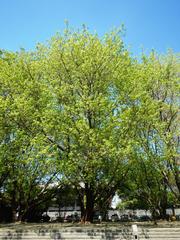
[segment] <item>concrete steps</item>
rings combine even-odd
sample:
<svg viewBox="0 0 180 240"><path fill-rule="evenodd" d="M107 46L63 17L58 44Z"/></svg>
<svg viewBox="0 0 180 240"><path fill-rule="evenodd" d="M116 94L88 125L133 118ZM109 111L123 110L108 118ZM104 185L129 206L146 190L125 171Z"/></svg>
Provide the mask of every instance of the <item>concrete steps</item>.
<svg viewBox="0 0 180 240"><path fill-rule="evenodd" d="M105 227L69 227L65 228L61 227L37 227L29 228L21 226L17 228L0 228L0 240L88 240L92 239L97 240L132 240L136 238L132 235L132 231L131 227L115 227L117 228ZM159 228L151 227L147 228L143 227L138 227L138 240L180 240L180 228Z"/></svg>
<svg viewBox="0 0 180 240"><path fill-rule="evenodd" d="M151 240L180 240L180 228L141 228L139 231L139 239L142 240L148 239Z"/></svg>
<svg viewBox="0 0 180 240"><path fill-rule="evenodd" d="M80 228L76 229L63 229L59 228L61 229L44 229L18 230L13 230L9 229L0 230L0 240L31 240L29 239L38 240L83 240L87 239L88 240L92 239L97 240L117 240L121 239L122 240L126 240L131 239L131 233L130 229L124 229L120 230L116 229L110 230L112 229L106 230L108 229L95 229L91 228L87 229Z"/></svg>

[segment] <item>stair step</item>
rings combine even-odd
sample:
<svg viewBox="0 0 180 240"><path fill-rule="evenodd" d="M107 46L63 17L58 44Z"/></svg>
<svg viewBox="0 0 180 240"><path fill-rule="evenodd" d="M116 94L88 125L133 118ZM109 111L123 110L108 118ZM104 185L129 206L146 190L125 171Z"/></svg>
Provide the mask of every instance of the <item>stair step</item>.
<svg viewBox="0 0 180 240"><path fill-rule="evenodd" d="M45 227L41 227L25 228L21 227L15 228L0 228L0 240L92 240L132 240L135 238L132 234L131 227L123 228L125 229L111 228L96 228L78 228L72 227L74 228L68 227L70 228ZM180 240L180 228L148 228L138 227L138 240Z"/></svg>

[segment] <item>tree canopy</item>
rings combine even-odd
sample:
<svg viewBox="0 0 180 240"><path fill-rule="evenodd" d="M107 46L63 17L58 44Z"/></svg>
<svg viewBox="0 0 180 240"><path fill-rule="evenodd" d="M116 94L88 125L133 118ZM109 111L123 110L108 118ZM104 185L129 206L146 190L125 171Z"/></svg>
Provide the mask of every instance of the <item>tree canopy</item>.
<svg viewBox="0 0 180 240"><path fill-rule="evenodd" d="M153 51L148 57L143 54L140 61L132 57L122 41L121 31L113 31L100 38L97 34L90 33L84 26L81 30L75 31L68 28L61 34L57 34L46 44L38 44L36 50L32 52L20 51L15 53L1 50L0 61L0 186L0 199L9 203L14 213L18 212L20 219L24 218L33 207L54 196L62 185L69 185L74 187L79 199L83 221L92 221L95 209L103 210L108 208L110 201L117 190L122 191L127 187L132 187L135 198L147 197L149 206L152 210L156 209L163 192L172 194L175 203L180 201L179 148L179 71L180 65L178 56L170 52L165 56L160 56ZM156 193L157 201L150 198L156 196L151 193Z"/></svg>

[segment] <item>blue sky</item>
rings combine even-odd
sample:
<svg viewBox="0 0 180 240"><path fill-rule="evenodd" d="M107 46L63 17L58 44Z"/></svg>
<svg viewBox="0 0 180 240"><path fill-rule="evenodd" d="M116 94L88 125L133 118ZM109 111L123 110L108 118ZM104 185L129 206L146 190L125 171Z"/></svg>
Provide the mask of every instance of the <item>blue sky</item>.
<svg viewBox="0 0 180 240"><path fill-rule="evenodd" d="M114 27L117 27L124 23L126 28L126 35L124 38L125 43L130 49L132 53L136 55L140 53L142 48L147 52L153 48L161 53L165 53L168 48L172 49L176 52L180 52L180 0L0 0L0 48L3 49L15 51L22 47L28 50L33 49L38 42L45 42L58 31L62 31L64 27L64 20L68 19L70 26L79 27L83 24L87 25L91 31L95 30L101 35L109 31Z"/></svg>

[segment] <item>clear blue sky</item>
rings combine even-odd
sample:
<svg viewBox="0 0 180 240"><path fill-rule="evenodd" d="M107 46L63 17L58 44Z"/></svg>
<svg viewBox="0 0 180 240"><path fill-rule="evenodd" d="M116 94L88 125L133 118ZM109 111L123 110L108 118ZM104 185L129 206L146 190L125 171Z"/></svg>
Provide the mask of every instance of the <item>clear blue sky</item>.
<svg viewBox="0 0 180 240"><path fill-rule="evenodd" d="M22 47L28 50L33 49L38 42L44 42L47 40L58 31L62 31L64 27L64 20L67 18L71 26L79 27L84 23L88 26L91 31L95 30L101 35L110 30L115 26L118 27L122 23L124 23L126 28L126 35L124 39L127 46L130 46L131 52L138 55L143 47L146 52L153 48L161 53L165 53L168 48L172 48L176 52L180 52L180 0L0 0L0 48L15 51Z"/></svg>

